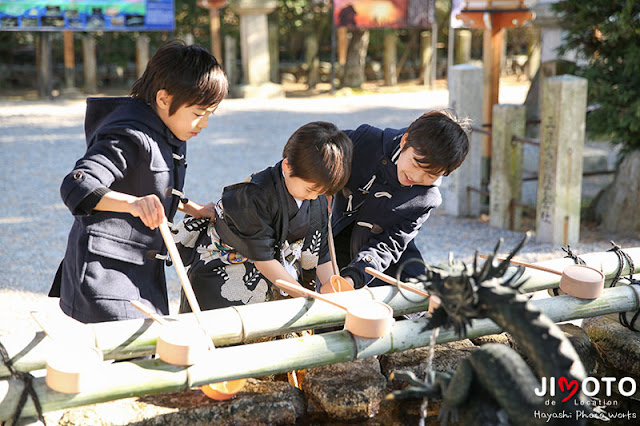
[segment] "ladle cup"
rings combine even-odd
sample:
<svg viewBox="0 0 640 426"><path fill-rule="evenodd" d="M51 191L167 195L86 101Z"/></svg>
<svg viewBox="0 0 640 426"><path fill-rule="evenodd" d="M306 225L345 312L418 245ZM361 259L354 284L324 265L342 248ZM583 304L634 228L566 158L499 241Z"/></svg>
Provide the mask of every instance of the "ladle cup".
<svg viewBox="0 0 640 426"><path fill-rule="evenodd" d="M159 334L156 345L156 353L160 359L172 365L189 366L194 364L206 357L209 352L211 338L207 334L205 330L198 326L188 326L178 322L170 323L165 320L146 306L138 301L130 301L131 304L163 327Z"/></svg>
<svg viewBox="0 0 640 426"><path fill-rule="evenodd" d="M93 389L101 381L103 354L97 348L80 345L74 342L69 343L69 339L65 339L54 333L51 330L39 316L38 312L33 311L31 314L36 323L41 327L44 332L56 344L56 349L47 356L45 382L52 389L61 393L74 394Z"/></svg>
<svg viewBox="0 0 640 426"><path fill-rule="evenodd" d="M592 267L578 264L570 265L564 268L562 272L542 266L530 263L509 259L510 263L555 274L561 276L559 287L565 293L572 296L583 299L596 299L601 295L604 285L605 278L603 273ZM496 257L500 261L506 260L506 258ZM480 255L480 257L486 258L486 255Z"/></svg>
<svg viewBox="0 0 640 426"><path fill-rule="evenodd" d="M345 279L337 275L332 275L328 286L326 285L321 286L320 292L323 294L337 293L340 292L351 291L355 290L353 286Z"/></svg>
<svg viewBox="0 0 640 426"><path fill-rule="evenodd" d="M345 324L345 328L354 335L367 338L378 338L387 334L394 321L392 308L388 305L382 302L372 300L368 301L360 302L357 306L347 307L318 293L306 289L300 286L281 280L276 280L276 285L287 292L300 294L317 299L346 311Z"/></svg>

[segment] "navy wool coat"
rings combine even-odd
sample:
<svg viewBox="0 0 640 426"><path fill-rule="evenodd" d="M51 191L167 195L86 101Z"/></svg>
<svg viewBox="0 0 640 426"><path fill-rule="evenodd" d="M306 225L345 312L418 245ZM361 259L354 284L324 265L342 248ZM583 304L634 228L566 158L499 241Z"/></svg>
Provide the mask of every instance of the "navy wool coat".
<svg viewBox="0 0 640 426"><path fill-rule="evenodd" d="M88 98L85 122L87 152L64 179L60 188L62 199L73 215L74 219L69 235L65 255L52 290L59 286L60 306L66 314L84 323L137 318L144 316L129 304L129 300L140 300L162 314L168 314L168 301L162 256L166 251L159 229L151 230L140 219L129 214L92 210L103 195L112 190L136 196L156 194L163 204L167 218L171 221L177 209L184 181L186 165L186 143L177 139L150 106L139 100L125 97L121 98Z"/></svg>
<svg viewBox="0 0 640 426"><path fill-rule="evenodd" d="M442 200L438 186L439 180L432 186L402 186L398 180L396 163L400 150L400 141L406 130L387 129L383 130L364 124L353 130L344 131L354 143L354 150L351 175L346 186L334 196L332 224L337 243L345 240L340 232L352 232L348 239L350 247L351 262L341 270L341 275L352 277L357 289L369 283L374 279L363 270L368 266L395 276L397 267L408 259L422 259L414 240L422 226L429 217L431 210L439 206ZM424 267L417 263L410 263L404 271L403 276L414 276L424 272Z"/></svg>

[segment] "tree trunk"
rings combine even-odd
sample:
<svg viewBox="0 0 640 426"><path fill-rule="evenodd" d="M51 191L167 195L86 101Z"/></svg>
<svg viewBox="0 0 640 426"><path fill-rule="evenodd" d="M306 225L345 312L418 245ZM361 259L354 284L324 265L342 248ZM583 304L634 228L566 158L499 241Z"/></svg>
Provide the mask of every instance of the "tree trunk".
<svg viewBox="0 0 640 426"><path fill-rule="evenodd" d="M600 192L590 206L594 219L600 223L603 230L614 233L624 232L628 233L640 231L640 211L638 207L640 203L640 191L637 186L640 181L640 151L632 151L625 156L619 166L614 181Z"/></svg>
<svg viewBox="0 0 640 426"><path fill-rule="evenodd" d="M363 83L365 79L365 62L369 41L369 30L354 29L352 31L352 35L348 49L343 82L343 86L350 87L360 87Z"/></svg>

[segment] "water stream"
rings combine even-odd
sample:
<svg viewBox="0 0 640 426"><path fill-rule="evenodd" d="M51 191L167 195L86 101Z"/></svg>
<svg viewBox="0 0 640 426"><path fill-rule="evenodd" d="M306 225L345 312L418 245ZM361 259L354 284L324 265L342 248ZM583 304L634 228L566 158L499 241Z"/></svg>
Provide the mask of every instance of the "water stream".
<svg viewBox="0 0 640 426"><path fill-rule="evenodd" d="M436 341L441 327L437 327L432 330L430 337L429 346L429 350L425 370L425 378L424 380L426 384L432 385L434 380L435 374L432 370L433 361L435 354L435 349ZM422 402L420 409L420 417L419 426L425 426L425 420L428 415L428 398L425 397Z"/></svg>

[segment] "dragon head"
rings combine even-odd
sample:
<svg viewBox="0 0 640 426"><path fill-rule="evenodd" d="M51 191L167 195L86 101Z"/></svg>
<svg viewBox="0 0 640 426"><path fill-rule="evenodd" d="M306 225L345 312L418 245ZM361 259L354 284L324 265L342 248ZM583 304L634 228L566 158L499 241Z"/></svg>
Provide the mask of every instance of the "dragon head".
<svg viewBox="0 0 640 426"><path fill-rule="evenodd" d="M425 264L426 270L426 275L421 275L410 281L422 284L426 291L440 299L440 306L434 311L426 329L432 329L438 327L453 327L458 336L466 336L466 331L473 318L481 318L485 316L483 312L486 308L480 304L478 293L482 286L506 286L515 291L525 282L516 283L524 271L524 267L519 267L516 272L505 278L505 274L512 258L531 237L528 231L524 238L509 255L506 259L500 262L496 259L498 251L504 240L500 239L492 252L481 267L478 263L478 253L475 254L473 265L470 269L465 263L450 261L448 267L431 267Z"/></svg>

